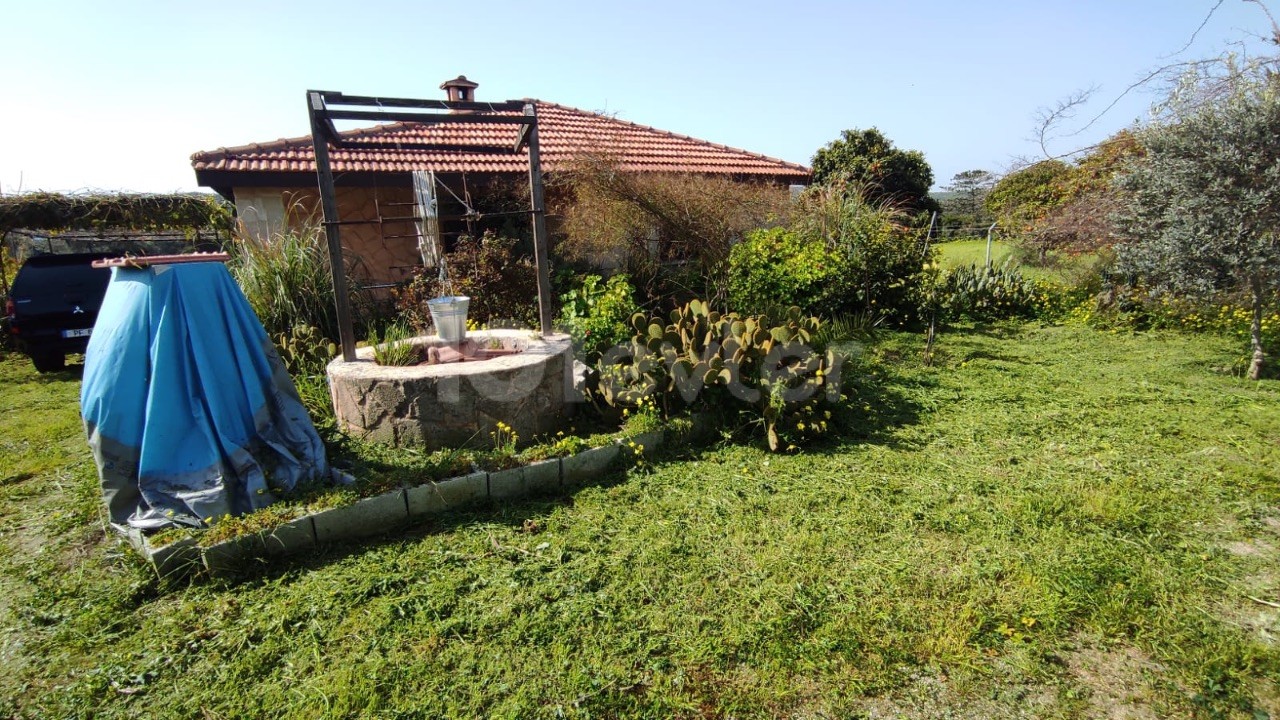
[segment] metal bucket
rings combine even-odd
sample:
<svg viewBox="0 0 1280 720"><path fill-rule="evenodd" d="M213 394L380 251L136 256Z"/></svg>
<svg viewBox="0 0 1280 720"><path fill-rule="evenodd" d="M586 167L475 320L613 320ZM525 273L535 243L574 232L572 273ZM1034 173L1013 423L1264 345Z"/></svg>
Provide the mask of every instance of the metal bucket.
<svg viewBox="0 0 1280 720"><path fill-rule="evenodd" d="M427 301L428 308L437 334L440 339L448 343L460 343L466 338L467 316L470 298L466 296L447 296L432 299Z"/></svg>

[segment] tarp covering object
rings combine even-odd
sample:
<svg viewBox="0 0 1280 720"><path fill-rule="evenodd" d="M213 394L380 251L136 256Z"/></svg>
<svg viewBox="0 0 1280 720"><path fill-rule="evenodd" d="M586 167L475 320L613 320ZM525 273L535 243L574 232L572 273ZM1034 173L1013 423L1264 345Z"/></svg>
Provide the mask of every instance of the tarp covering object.
<svg viewBox="0 0 1280 720"><path fill-rule="evenodd" d="M299 482L330 477L324 449L291 380L262 325L224 265L212 262L142 268L115 268L87 349L80 404L90 445L98 465L104 499L114 525L148 529L175 526L197 526L210 518L239 515L270 505L278 491L291 491Z"/></svg>

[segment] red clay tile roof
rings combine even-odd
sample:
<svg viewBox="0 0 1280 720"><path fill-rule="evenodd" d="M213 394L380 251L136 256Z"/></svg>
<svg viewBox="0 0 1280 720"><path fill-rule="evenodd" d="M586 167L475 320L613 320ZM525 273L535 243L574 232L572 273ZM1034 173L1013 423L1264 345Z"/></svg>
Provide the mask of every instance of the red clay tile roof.
<svg viewBox="0 0 1280 720"><path fill-rule="evenodd" d="M721 174L798 181L808 180L811 171L805 166L557 104L531 100L536 104L543 170L553 172L584 150L606 154L619 162L628 171ZM341 133L356 142L403 143L403 149L335 150L330 153L334 172L407 172L417 170L488 173L528 172L527 152L502 155L482 152L425 150L413 148L415 144L452 144L513 147L519 125L390 123ZM201 173L316 172L310 136L196 153L191 158L198 177Z"/></svg>

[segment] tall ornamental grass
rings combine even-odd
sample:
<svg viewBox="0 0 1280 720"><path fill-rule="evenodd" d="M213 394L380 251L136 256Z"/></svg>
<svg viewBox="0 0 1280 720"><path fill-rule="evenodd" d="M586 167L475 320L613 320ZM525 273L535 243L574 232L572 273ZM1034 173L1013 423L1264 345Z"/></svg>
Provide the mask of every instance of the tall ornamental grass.
<svg viewBox="0 0 1280 720"><path fill-rule="evenodd" d="M274 233L267 239L260 239L243 232L237 234L231 247L230 270L269 334L273 336L288 335L295 326L307 325L318 329L324 338L335 339L339 337L333 288L324 233L318 224L310 224ZM359 315L363 305L358 288L351 283L351 302L354 315Z"/></svg>

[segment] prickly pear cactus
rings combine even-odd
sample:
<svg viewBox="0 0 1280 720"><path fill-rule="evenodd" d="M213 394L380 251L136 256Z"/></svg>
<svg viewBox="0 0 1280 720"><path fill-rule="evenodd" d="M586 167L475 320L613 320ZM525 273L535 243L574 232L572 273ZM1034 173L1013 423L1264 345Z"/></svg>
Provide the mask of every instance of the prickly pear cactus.
<svg viewBox="0 0 1280 720"><path fill-rule="evenodd" d="M1026 280L1015 266L1007 263L999 268L974 265L958 268L949 273L945 279L943 309L953 317L967 316L979 319L994 319L1029 315L1034 313L1035 287Z"/></svg>
<svg viewBox="0 0 1280 720"><path fill-rule="evenodd" d="M287 370L292 374L321 374L330 360L337 355L337 346L322 335L318 329L309 325L294 325L288 334L278 334L275 339L278 350Z"/></svg>
<svg viewBox="0 0 1280 720"><path fill-rule="evenodd" d="M797 413L811 413L814 405L839 398L839 370L844 358L833 352L818 353L809 346L822 324L817 318L805 316L798 307L792 307L777 321L764 315L743 317L713 311L703 301L695 300L661 318L637 312L629 321L634 334L630 344L601 360L599 394L610 406L634 407L641 398L659 395L667 412L680 405L688 407L716 403L728 403L757 414L772 450L782 450L781 430L789 425L805 429L805 422L796 420Z"/></svg>

